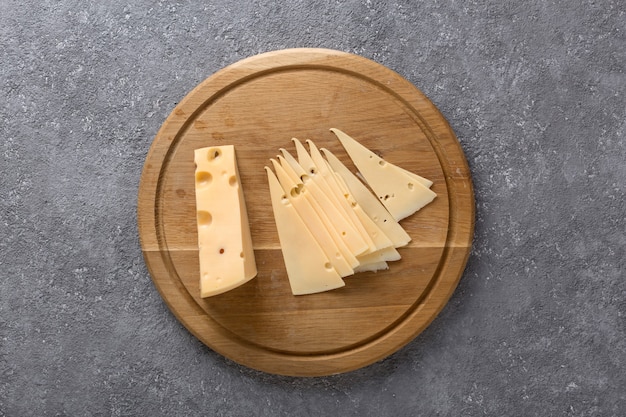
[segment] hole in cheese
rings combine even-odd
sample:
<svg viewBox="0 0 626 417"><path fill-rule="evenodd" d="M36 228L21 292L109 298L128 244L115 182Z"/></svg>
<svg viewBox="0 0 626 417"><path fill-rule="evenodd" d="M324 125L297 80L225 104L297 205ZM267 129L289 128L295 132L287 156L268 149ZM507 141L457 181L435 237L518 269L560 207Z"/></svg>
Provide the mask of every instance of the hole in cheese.
<svg viewBox="0 0 626 417"><path fill-rule="evenodd" d="M238 185L236 176L234 175L232 175L229 179L229 184L230 186L235 187Z"/></svg>
<svg viewBox="0 0 626 417"><path fill-rule="evenodd" d="M207 153L208 157L208 161L212 161L219 158L221 155L221 150L219 149L212 149Z"/></svg>
<svg viewBox="0 0 626 417"><path fill-rule="evenodd" d="M381 160L379 162L380 167L381 166L385 166L386 162L387 161Z"/></svg>
<svg viewBox="0 0 626 417"><path fill-rule="evenodd" d="M412 183L408 183L408 188L409 190L413 190L414 186L414 184Z"/></svg>
<svg viewBox="0 0 626 417"><path fill-rule="evenodd" d="M244 252L240 252L240 258L244 258Z"/></svg>
<svg viewBox="0 0 626 417"><path fill-rule="evenodd" d="M329 270L333 267L332 266L330 262L326 262L324 265L324 267L328 270Z"/></svg>
<svg viewBox="0 0 626 417"><path fill-rule="evenodd" d="M310 179L310 177L308 175L304 174L300 176L300 178L303 183L307 183Z"/></svg>
<svg viewBox="0 0 626 417"><path fill-rule="evenodd" d="M219 253L222 254L225 252L224 248L220 248Z"/></svg>
<svg viewBox="0 0 626 417"><path fill-rule="evenodd" d="M205 227L209 226L211 224L212 220L212 215L207 211L205 211L201 210L197 212L197 220L199 225Z"/></svg>
<svg viewBox="0 0 626 417"><path fill-rule="evenodd" d="M196 183L200 186L206 186L210 184L212 180L212 176L209 172L203 171L196 173Z"/></svg>
<svg viewBox="0 0 626 417"><path fill-rule="evenodd" d="M292 197L296 197L301 194L303 185L302 184L298 184L298 186L291 189L290 193Z"/></svg>

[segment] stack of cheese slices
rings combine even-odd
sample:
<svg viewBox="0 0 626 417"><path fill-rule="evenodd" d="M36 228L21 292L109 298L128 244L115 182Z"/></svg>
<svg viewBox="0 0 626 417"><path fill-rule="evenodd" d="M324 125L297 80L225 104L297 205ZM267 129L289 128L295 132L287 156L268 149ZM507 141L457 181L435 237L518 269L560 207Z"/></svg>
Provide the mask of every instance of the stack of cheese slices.
<svg viewBox="0 0 626 417"><path fill-rule="evenodd" d="M363 271L376 271L388 268L388 262L399 260L401 254L395 249L407 245L411 238L398 222L431 202L437 196L430 188L432 182L386 161L338 129L331 129L345 148L364 182L355 175L327 149L318 149L312 141L307 140L308 149L297 139L293 139L297 158L284 149L280 149L280 155L271 161L274 172L266 166L274 215L291 289L294 295L312 294L342 287L345 283L342 278Z"/></svg>

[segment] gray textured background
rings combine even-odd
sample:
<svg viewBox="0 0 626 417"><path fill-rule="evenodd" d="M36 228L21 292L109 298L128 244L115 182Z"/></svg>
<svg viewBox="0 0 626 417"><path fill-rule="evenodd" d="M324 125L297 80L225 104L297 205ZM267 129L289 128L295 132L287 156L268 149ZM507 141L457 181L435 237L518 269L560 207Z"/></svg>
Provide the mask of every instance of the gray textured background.
<svg viewBox="0 0 626 417"><path fill-rule="evenodd" d="M626 416L625 166L626 6L623 0L573 1L294 1L284 5L267 0L242 4L233 0L220 2L116 1L0 1L0 416L83 416L310 415L413 416L419 415ZM197 84L223 66L259 52L298 46L326 47L360 54L398 71L428 95L450 121L466 153L473 174L477 204L476 236L468 267L450 303L430 327L405 348L385 360L352 373L317 379L277 377L244 368L211 351L189 334L170 313L153 286L141 256L136 225L136 195L142 164L155 133L178 101Z"/></svg>

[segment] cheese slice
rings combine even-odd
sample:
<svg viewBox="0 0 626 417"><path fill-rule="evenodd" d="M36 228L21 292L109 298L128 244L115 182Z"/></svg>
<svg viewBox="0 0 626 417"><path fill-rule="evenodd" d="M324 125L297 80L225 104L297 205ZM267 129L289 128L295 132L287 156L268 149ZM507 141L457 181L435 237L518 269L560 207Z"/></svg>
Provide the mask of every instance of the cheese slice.
<svg viewBox="0 0 626 417"><path fill-rule="evenodd" d="M391 246L391 242L380 238L376 239L377 231L373 230L378 228L366 219L361 218L347 199L345 194L336 180L332 172L316 146L311 140L306 140L310 150L310 158L303 147L300 143L301 150L298 151L298 157L302 156L305 162L313 165L316 172L315 176L319 182L323 183L326 191L342 209L344 211L368 244L370 250L365 253L371 253L382 249L385 247Z"/></svg>
<svg viewBox="0 0 626 417"><path fill-rule="evenodd" d="M346 285L316 240L309 232L304 222L290 201L277 178L269 168L265 167L267 173L274 216L289 281L293 295L300 295L317 293L342 287Z"/></svg>
<svg viewBox="0 0 626 417"><path fill-rule="evenodd" d="M200 294L202 298L220 294L239 286L256 276L257 272L244 196L236 161L234 145L197 148L194 153L194 160L196 165L195 176L195 185L200 272Z"/></svg>
<svg viewBox="0 0 626 417"><path fill-rule="evenodd" d="M340 232L341 228L337 228L330 219L328 214L319 203L311 194L294 172L284 158L278 156L279 163L277 164L272 160L275 166L277 176L284 189L302 184L302 188L298 192L304 191L305 201L312 207L314 211L308 218L314 219L316 217L320 219L323 227L330 235L343 256L352 268L356 267L359 263L355 255L346 242L347 233L343 234ZM304 204L306 203L295 202L298 209L298 204Z"/></svg>
<svg viewBox="0 0 626 417"><path fill-rule="evenodd" d="M293 205L307 227L310 234L314 237L341 277L345 277L354 273L353 266L357 266L358 262L355 257L350 257L352 262L348 262L345 254L350 254L350 252L340 238L335 238L331 233L324 223L324 221L318 214L308 198L302 192L301 185L297 182L290 178L282 166L276 160L272 159L271 160L280 184L283 189L288 200Z"/></svg>
<svg viewBox="0 0 626 417"><path fill-rule="evenodd" d="M398 167L386 161L340 130L333 128L331 130L341 142L350 157L371 188L393 217L398 221L411 215L432 201L437 196L434 192Z"/></svg>
<svg viewBox="0 0 626 417"><path fill-rule="evenodd" d="M377 272L377 271L389 269L388 263L383 261L378 261L374 262L365 262L358 266L355 270L355 272L359 273L360 272Z"/></svg>
<svg viewBox="0 0 626 417"><path fill-rule="evenodd" d="M337 189L339 194L344 198L345 202L351 209L366 232L375 245L375 249L369 253L380 252L388 248L392 249L396 247L392 241L381 229L377 224L363 209L357 200L355 199L346 183L338 174L334 172L332 168L316 149L318 156L316 166L324 166L324 170ZM374 196L368 192L369 195L380 205ZM395 252L395 250L384 252L386 253ZM386 261L391 260L398 260L396 259L385 259Z"/></svg>
<svg viewBox="0 0 626 417"><path fill-rule="evenodd" d="M329 222L329 227L335 229L355 257L369 251L369 246L360 233L356 229L352 223L339 208L335 205L330 197L322 190L317 182L311 179L295 159L285 150L281 148L284 158L278 157L282 166L292 179L296 177L301 184L304 192L308 192L309 197L319 208L320 212L324 213Z"/></svg>
<svg viewBox="0 0 626 417"><path fill-rule="evenodd" d="M418 175L405 169L398 166L397 167L398 169L405 173L410 177L414 179L416 182L420 183L426 187L429 188L433 185L432 181Z"/></svg>
<svg viewBox="0 0 626 417"><path fill-rule="evenodd" d="M356 176L333 154L329 150L322 148L321 150L324 154L329 165L350 191L352 196L363 210L377 225L381 230L392 242L396 248L404 246L410 242L411 238L397 221L391 215L382 204Z"/></svg>

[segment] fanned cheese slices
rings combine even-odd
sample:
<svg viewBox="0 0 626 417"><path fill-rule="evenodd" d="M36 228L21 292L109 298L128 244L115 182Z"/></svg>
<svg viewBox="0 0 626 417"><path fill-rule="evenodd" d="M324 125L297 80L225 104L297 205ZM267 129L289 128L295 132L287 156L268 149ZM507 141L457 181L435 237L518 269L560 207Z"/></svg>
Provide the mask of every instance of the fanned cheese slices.
<svg viewBox="0 0 626 417"><path fill-rule="evenodd" d="M309 231L306 225L287 196L295 189L285 191L272 171L266 167L273 210L284 260L291 288L294 295L310 294L339 288L346 285L317 241Z"/></svg>
<svg viewBox="0 0 626 417"><path fill-rule="evenodd" d="M434 199L435 195L429 188L433 182L383 160L338 129L331 129L339 138L370 187L380 196L375 196L338 158L326 149L319 150L312 141L306 140L309 150L297 139L293 139L297 155L297 159L285 149L280 149L281 154L271 161L274 171L266 167L275 220L293 295L311 294L345 286L342 278L359 272L389 269L388 262L398 261L401 257L397 249L408 244L411 238L397 221L412 214Z"/></svg>

